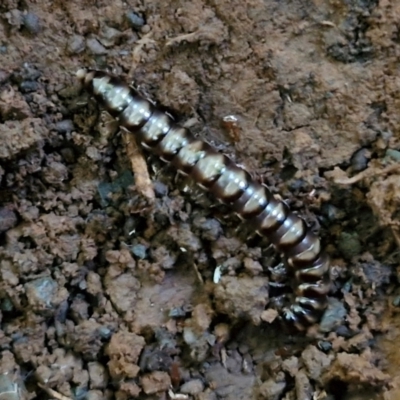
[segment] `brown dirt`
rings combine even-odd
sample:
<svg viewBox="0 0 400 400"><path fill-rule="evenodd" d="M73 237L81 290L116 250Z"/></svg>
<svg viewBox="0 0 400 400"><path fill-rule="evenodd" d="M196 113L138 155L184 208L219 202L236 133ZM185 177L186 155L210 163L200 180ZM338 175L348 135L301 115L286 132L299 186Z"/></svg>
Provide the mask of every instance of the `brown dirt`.
<svg viewBox="0 0 400 400"><path fill-rule="evenodd" d="M143 1L30 1L3 0L0 5L0 356L0 397L10 399L186 399L210 400L263 399L308 400L400 399L399 307L400 185L400 79L398 75L400 3L385 0L291 1ZM276 322L274 281L287 285L286 275L277 266L279 259L264 240L255 238L250 227L242 227L228 212L153 157L147 157L148 172L142 163L134 164L128 157L133 151L118 133L118 125L81 91L74 74L81 67L108 69L133 81L142 93L166 107L196 133L230 155L278 193L320 230L332 259L335 282L329 309L320 325L311 327L306 335L284 333ZM144 172L144 185L135 186L135 176ZM218 284L212 283L217 266L222 275Z"/></svg>

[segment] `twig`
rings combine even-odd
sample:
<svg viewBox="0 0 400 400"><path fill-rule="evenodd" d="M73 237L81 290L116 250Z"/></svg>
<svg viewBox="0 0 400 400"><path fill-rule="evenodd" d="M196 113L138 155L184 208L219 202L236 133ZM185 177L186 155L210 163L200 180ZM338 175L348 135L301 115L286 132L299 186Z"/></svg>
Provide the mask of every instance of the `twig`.
<svg viewBox="0 0 400 400"><path fill-rule="evenodd" d="M131 133L125 131L123 133L123 137L126 147L128 156L130 160L132 169L134 176L135 182L135 186L138 192L144 196L149 202L152 205L155 199L155 195L152 182L149 175L147 165L144 157L142 152L140 148L137 144Z"/></svg>
<svg viewBox="0 0 400 400"><path fill-rule="evenodd" d="M335 183L339 184L350 185L355 183L365 178L370 177L388 174L399 169L400 169L400 164L396 163L388 166L381 170L379 170L375 167L371 167L350 178L337 178L333 180Z"/></svg>
<svg viewBox="0 0 400 400"><path fill-rule="evenodd" d="M48 394L54 398L58 400L72 400L72 398L68 397L65 396L59 393L52 389L47 387L44 385L40 383L38 383L38 386L42 389Z"/></svg>
<svg viewBox="0 0 400 400"><path fill-rule="evenodd" d="M132 62L130 70L128 74L129 78L133 77L133 73L134 71L137 67L141 60L141 59L143 52L143 47L148 44L154 44L155 40L151 39L152 34L152 30L150 32L146 34L140 39L135 43L135 47L132 53Z"/></svg>

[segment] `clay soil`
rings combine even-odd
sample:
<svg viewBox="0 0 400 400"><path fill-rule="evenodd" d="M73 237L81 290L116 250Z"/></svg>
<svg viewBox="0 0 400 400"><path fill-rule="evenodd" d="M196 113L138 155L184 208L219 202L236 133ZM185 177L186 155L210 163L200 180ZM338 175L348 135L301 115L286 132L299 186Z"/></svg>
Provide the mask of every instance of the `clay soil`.
<svg viewBox="0 0 400 400"><path fill-rule="evenodd" d="M400 2L385 0L246 0L137 1L73 0L1 0L0 7L0 399L162 399L233 400L244 399L327 400L400 399L400 263ZM242 225L228 210L155 157L139 151L131 137L119 131L118 124L82 90L75 74L82 67L107 70L124 78L192 131L234 159L278 194L320 234L332 261L332 287L328 310L320 322L303 333L286 332L279 322L282 307L290 301L290 275L266 240L256 236L251 226Z"/></svg>

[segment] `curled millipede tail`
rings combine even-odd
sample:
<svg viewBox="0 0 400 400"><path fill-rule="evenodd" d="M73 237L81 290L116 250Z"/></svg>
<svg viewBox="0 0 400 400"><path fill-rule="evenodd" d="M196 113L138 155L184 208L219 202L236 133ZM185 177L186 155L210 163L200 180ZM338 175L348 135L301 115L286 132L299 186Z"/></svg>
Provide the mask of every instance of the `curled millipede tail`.
<svg viewBox="0 0 400 400"><path fill-rule="evenodd" d="M284 257L294 276L293 283L295 298L293 304L285 310L283 318L301 330L319 320L327 305L327 298L330 288L330 260L321 247L320 239L310 231L304 220L292 212L285 203L276 198L266 186L253 180L248 172L236 165L226 156L218 152L205 142L195 138L189 130L176 124L169 115L157 109L151 102L140 96L138 92L118 78L104 72L91 70L79 70L77 75L85 88L111 115L117 119L122 127L134 134L143 147L163 160L170 163L181 172L189 176L198 184L209 191L219 200L230 206L235 213L254 226L258 234L266 236Z"/></svg>

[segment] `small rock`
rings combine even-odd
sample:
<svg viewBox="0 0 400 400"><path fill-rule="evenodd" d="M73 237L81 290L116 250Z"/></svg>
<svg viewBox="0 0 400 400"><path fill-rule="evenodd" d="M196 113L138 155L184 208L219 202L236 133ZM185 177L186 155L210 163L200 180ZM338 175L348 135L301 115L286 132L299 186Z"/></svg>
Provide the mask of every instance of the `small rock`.
<svg viewBox="0 0 400 400"><path fill-rule="evenodd" d="M74 35L68 39L67 44L67 52L70 54L78 54L84 51L85 47L85 41L83 36L78 35Z"/></svg>
<svg viewBox="0 0 400 400"><path fill-rule="evenodd" d="M136 244L132 246L131 247L131 252L136 256L141 259L145 259L147 256L146 254L147 250L147 246L146 246L142 244Z"/></svg>
<svg viewBox="0 0 400 400"><path fill-rule="evenodd" d="M310 345L303 351L301 357L306 368L308 372L308 376L312 379L316 381L320 380L323 374L330 366L332 362L332 357L329 356L317 349L317 347Z"/></svg>
<svg viewBox="0 0 400 400"><path fill-rule="evenodd" d="M343 232L340 235L338 243L338 247L341 252L346 259L350 259L355 256L360 254L361 252L361 245L359 237L357 233L353 233Z"/></svg>
<svg viewBox="0 0 400 400"><path fill-rule="evenodd" d="M340 209L337 207L329 203L324 203L324 204L321 209L323 213L328 219L331 222L343 219L346 215L345 211Z"/></svg>
<svg viewBox="0 0 400 400"><path fill-rule="evenodd" d="M120 390L116 392L115 397L116 400L130 399L137 398L139 395L141 391L140 387L134 382L132 381L123 381L125 382L121 382L119 386Z"/></svg>
<svg viewBox="0 0 400 400"><path fill-rule="evenodd" d="M129 23L133 29L138 30L139 30L144 26L145 22L143 18L139 15L136 13L132 11L128 11L126 14L126 17Z"/></svg>
<svg viewBox="0 0 400 400"><path fill-rule="evenodd" d="M151 249L151 255L154 260L164 269L170 269L174 267L176 263L177 257L177 255L173 253L164 246L158 246L157 248L153 249Z"/></svg>
<svg viewBox="0 0 400 400"><path fill-rule="evenodd" d="M30 33L33 35L37 35L41 30L41 26L39 17L35 14L31 12L28 12L22 15L22 23L24 26L28 31Z"/></svg>
<svg viewBox="0 0 400 400"><path fill-rule="evenodd" d="M168 186L165 184L159 181L155 181L153 185L156 196L161 197L163 197L167 195L168 193Z"/></svg>
<svg viewBox="0 0 400 400"><path fill-rule="evenodd" d="M194 379L185 383L181 386L180 391L181 393L186 394L195 395L200 393L204 390L204 386L203 382L199 379Z"/></svg>
<svg viewBox="0 0 400 400"><path fill-rule="evenodd" d="M66 133L73 131L74 127L73 122L72 120L63 120L56 123L55 126L56 131L63 134Z"/></svg>
<svg viewBox="0 0 400 400"><path fill-rule="evenodd" d="M97 39L91 38L93 39L87 39L86 44L89 50L95 55L102 55L107 54L107 50Z"/></svg>
<svg viewBox="0 0 400 400"><path fill-rule="evenodd" d="M140 33L146 34L150 32L151 31L151 27L147 24L143 26L140 31L142 32Z"/></svg>
<svg viewBox="0 0 400 400"><path fill-rule="evenodd" d="M141 370L148 372L157 371L161 370L168 371L171 367L173 361L170 355L168 355L165 351L158 349L145 348L141 355L140 362L139 367L140 365Z"/></svg>
<svg viewBox="0 0 400 400"><path fill-rule="evenodd" d="M103 392L99 390L89 390L86 395L86 399L89 400L103 400L104 398Z"/></svg>
<svg viewBox="0 0 400 400"><path fill-rule="evenodd" d="M371 154L369 150L364 148L363 148L355 152L351 158L351 165L352 169L354 172L358 172L363 170L367 168L369 158L370 158Z"/></svg>
<svg viewBox="0 0 400 400"><path fill-rule="evenodd" d="M257 275L263 271L263 269L260 263L246 256L243 262L244 263L244 267L248 272L249 274L253 275Z"/></svg>
<svg viewBox="0 0 400 400"><path fill-rule="evenodd" d="M38 90L39 86L38 82L32 81L23 81L19 86L20 89L22 93L29 93L34 92Z"/></svg>
<svg viewBox="0 0 400 400"><path fill-rule="evenodd" d="M329 299L329 303L327 308L321 320L319 328L320 332L330 332L337 328L342 323L344 318L347 314L347 311L342 302L336 299L332 298L333 299Z"/></svg>
<svg viewBox="0 0 400 400"><path fill-rule="evenodd" d="M3 83L9 79L10 75L10 73L5 70L1 69L0 70L0 83Z"/></svg>
<svg viewBox="0 0 400 400"><path fill-rule="evenodd" d="M17 217L15 213L11 210L5 207L1 208L0 209L0 233L5 232L10 229L14 227L17 223Z"/></svg>
<svg viewBox="0 0 400 400"><path fill-rule="evenodd" d="M18 382L13 379L13 374L0 374L0 398L6 400L20 400L25 398L26 393L21 393L26 391L22 381Z"/></svg>
<svg viewBox="0 0 400 400"><path fill-rule="evenodd" d="M308 378L303 368L296 374L295 379L296 400L307 400L312 398L312 387Z"/></svg>
<svg viewBox="0 0 400 400"><path fill-rule="evenodd" d="M218 220L212 219L200 218L196 218L194 221L194 225L202 231L201 233L201 237L206 240L212 241L216 241L222 233L222 229L221 225Z"/></svg>
<svg viewBox="0 0 400 400"><path fill-rule="evenodd" d="M171 380L169 374L165 372L159 371L155 371L145 375L141 379L141 385L145 394L152 394L168 390L171 385Z"/></svg>
<svg viewBox="0 0 400 400"><path fill-rule="evenodd" d="M90 380L90 388L93 389L104 389L107 387L108 383L108 375L105 367L100 363L96 361L94 362L89 362L88 364L88 368Z"/></svg>
<svg viewBox="0 0 400 400"><path fill-rule="evenodd" d="M392 302L393 306L398 307L400 306L400 296L396 296L393 300Z"/></svg>
<svg viewBox="0 0 400 400"><path fill-rule="evenodd" d="M52 161L45 167L43 167L42 172L42 177L45 182L51 185L57 186L67 179L68 175L68 171L66 166L60 162Z"/></svg>
<svg viewBox="0 0 400 400"><path fill-rule="evenodd" d="M332 343L328 341L322 341L318 342L318 348L324 352L329 352L332 348Z"/></svg>
<svg viewBox="0 0 400 400"><path fill-rule="evenodd" d="M37 311L42 310L40 311L51 309L55 307L54 300L57 295L57 291L58 287L57 282L51 278L47 277L48 278L40 278L29 282L24 285L29 305Z"/></svg>
<svg viewBox="0 0 400 400"><path fill-rule="evenodd" d="M20 28L23 23L23 18L22 13L20 10L16 9L13 9L8 12L4 14L3 14L9 25L10 25L18 29L20 29Z"/></svg>
<svg viewBox="0 0 400 400"><path fill-rule="evenodd" d="M119 39L122 35L122 34L123 33L116 29L111 27L105 26L100 33L101 37L100 41L106 48L116 45Z"/></svg>
<svg viewBox="0 0 400 400"><path fill-rule="evenodd" d="M262 397L262 398L270 400L277 400L282 397L281 396L286 386L286 382L276 382L272 379L270 379L266 381L261 385L259 390Z"/></svg>
<svg viewBox="0 0 400 400"><path fill-rule="evenodd" d="M131 332L121 331L120 332L113 334L109 343L106 349L106 354L110 357L110 361L108 364L110 374L115 379L120 379L126 377L135 378L140 369L136 364L139 358L140 353L145 345L145 341L143 337Z"/></svg>

